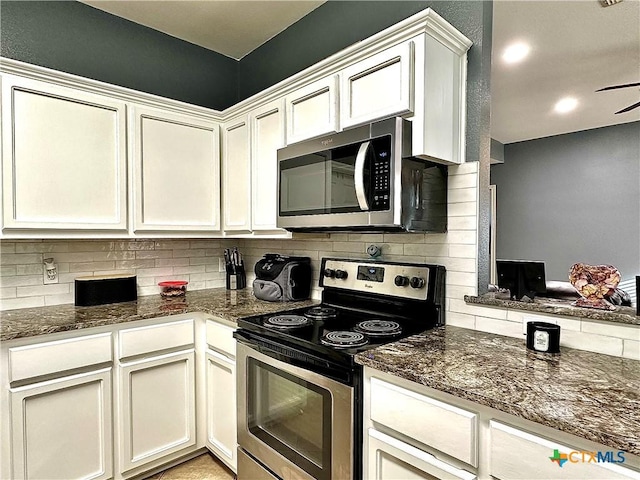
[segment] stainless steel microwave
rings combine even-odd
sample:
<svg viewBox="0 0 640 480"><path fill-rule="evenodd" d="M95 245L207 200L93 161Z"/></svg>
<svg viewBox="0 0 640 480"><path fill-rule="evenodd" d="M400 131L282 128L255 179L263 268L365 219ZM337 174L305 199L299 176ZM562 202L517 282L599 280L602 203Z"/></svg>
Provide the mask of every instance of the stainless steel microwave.
<svg viewBox="0 0 640 480"><path fill-rule="evenodd" d="M411 157L411 122L401 118L392 118L327 136L294 144L278 150L278 213L277 226L292 231L402 231L445 232L447 224L447 167Z"/></svg>

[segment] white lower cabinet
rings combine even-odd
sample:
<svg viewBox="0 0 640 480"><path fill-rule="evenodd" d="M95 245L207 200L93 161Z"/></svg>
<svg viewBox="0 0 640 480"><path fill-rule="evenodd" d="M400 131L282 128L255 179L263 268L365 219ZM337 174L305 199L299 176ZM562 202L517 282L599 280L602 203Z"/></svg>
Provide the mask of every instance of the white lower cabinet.
<svg viewBox="0 0 640 480"><path fill-rule="evenodd" d="M111 367L91 372L74 375L17 388L10 389L12 463L13 469L11 479L91 479L95 480L113 478L112 452Z"/></svg>
<svg viewBox="0 0 640 480"><path fill-rule="evenodd" d="M471 402L389 374L365 367L364 384L364 450L363 467L365 479L386 480L439 479L524 480L589 480L640 479L640 458L593 442ZM562 466L552 459L556 456L564 460Z"/></svg>
<svg viewBox="0 0 640 480"><path fill-rule="evenodd" d="M208 347L205 354L206 370L206 422L207 436L206 447L235 472L237 471L237 450L236 379L235 340L232 336L234 329L226 325L211 321L207 321L207 341Z"/></svg>

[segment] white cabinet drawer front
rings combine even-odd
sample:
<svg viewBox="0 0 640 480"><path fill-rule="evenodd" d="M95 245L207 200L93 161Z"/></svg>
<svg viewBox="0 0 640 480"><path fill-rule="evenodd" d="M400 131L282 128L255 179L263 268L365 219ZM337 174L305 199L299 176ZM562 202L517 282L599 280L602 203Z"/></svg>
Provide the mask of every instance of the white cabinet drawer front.
<svg viewBox="0 0 640 480"><path fill-rule="evenodd" d="M490 421L491 454L490 469L490 474L497 479L505 480L509 479L546 480L553 479L589 480L640 479L640 473L612 463L583 462L581 453L571 453L582 451L543 438L496 421ZM556 449L559 457L565 454L567 461L561 466L550 457L555 457ZM613 451L613 459L618 460L617 451ZM584 459L588 460L590 456L586 455Z"/></svg>
<svg viewBox="0 0 640 480"><path fill-rule="evenodd" d="M464 410L404 388L396 386L375 378L371 378L371 419L376 422L441 451L473 466L477 466L477 414Z"/></svg>
<svg viewBox="0 0 640 480"><path fill-rule="evenodd" d="M338 77L334 75L324 79L320 80L299 89L285 98L287 131L287 140L288 144L337 131L338 125L337 118L337 99Z"/></svg>
<svg viewBox="0 0 640 480"><path fill-rule="evenodd" d="M207 328L206 332L207 344L211 346L215 350L225 353L235 358L236 354L236 341L233 337L234 328L209 320L206 322Z"/></svg>
<svg viewBox="0 0 640 480"><path fill-rule="evenodd" d="M57 373L105 363L112 362L111 333L101 334L78 338L36 344L12 348L9 349L9 363L10 383L31 378L49 375Z"/></svg>
<svg viewBox="0 0 640 480"><path fill-rule="evenodd" d="M120 350L120 358L125 358L148 353L193 345L194 341L194 326L192 318L181 321L155 325L134 328L121 331L119 336Z"/></svg>
<svg viewBox="0 0 640 480"><path fill-rule="evenodd" d="M414 112L414 43L410 41L383 51L344 69L341 74L340 91L340 123L342 128L358 125L382 118Z"/></svg>
<svg viewBox="0 0 640 480"><path fill-rule="evenodd" d="M112 478L112 441L111 368L41 383L31 386L11 390L10 397L12 416L12 431L13 479L90 479L95 480Z"/></svg>
<svg viewBox="0 0 640 480"><path fill-rule="evenodd" d="M45 83L8 77L3 79L2 94L2 124L3 152L4 228L91 229L126 230L127 223L126 180L126 112L124 103L111 99Z"/></svg>
<svg viewBox="0 0 640 480"><path fill-rule="evenodd" d="M366 467L365 478L379 480L401 479L406 480L431 480L435 479L458 480L474 480L478 477L474 474L457 468L437 459L434 456L374 429L368 429L368 440L369 449L367 453L368 463Z"/></svg>

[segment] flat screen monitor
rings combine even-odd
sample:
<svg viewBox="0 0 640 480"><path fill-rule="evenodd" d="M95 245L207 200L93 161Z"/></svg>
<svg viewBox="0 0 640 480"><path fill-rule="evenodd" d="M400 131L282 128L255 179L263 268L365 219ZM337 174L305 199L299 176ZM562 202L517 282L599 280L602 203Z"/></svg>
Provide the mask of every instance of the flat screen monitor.
<svg viewBox="0 0 640 480"><path fill-rule="evenodd" d="M544 262L538 261L502 260L496 260L496 265L499 288L506 288L510 290L511 299L520 300L525 296L533 299L537 295L546 294L545 266Z"/></svg>

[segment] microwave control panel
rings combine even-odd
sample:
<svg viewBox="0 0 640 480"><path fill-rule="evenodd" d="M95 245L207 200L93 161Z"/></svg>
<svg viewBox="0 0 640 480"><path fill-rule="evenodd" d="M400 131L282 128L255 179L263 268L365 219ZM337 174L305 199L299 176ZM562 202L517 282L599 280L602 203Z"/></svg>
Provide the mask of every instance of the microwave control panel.
<svg viewBox="0 0 640 480"><path fill-rule="evenodd" d="M374 152L373 165L372 180L371 209L380 211L389 209L390 205L390 189L391 167L391 156L390 149L386 148L388 144L381 148L375 148ZM379 147L377 144L375 147Z"/></svg>

